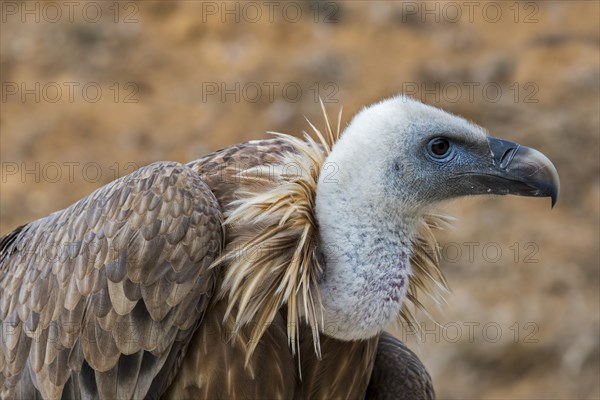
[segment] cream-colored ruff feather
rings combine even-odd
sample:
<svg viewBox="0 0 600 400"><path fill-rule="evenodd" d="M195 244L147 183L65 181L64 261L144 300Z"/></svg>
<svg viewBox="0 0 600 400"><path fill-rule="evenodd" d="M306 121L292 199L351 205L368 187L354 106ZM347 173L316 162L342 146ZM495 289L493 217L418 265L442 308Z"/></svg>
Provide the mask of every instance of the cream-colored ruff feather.
<svg viewBox="0 0 600 400"><path fill-rule="evenodd" d="M235 334L243 325L254 324L247 360L279 310L287 305L287 331L289 344L294 354L299 346L298 338L300 318L303 316L312 329L315 353L320 356L319 330L323 324L318 317L321 305L318 284L322 271L317 255L318 225L314 213L317 184L321 168L340 135L341 109L338 116L337 130L335 134L321 102L327 130L326 137L307 119L317 139L304 132L304 140L281 133L273 133L293 147L295 151L283 153L277 164L260 166L237 173L240 185L236 198L225 211L227 235L232 239L215 265L224 265L224 278L219 298L228 297L229 303L225 318L235 316ZM427 214L420 221L419 234L414 242L411 260L412 270L407 297L409 301L404 303L399 318L413 325L416 321L410 305L425 310L417 295L421 291L438 302L447 290L446 280L439 268L439 249L431 229L442 229L450 224L446 216Z"/></svg>

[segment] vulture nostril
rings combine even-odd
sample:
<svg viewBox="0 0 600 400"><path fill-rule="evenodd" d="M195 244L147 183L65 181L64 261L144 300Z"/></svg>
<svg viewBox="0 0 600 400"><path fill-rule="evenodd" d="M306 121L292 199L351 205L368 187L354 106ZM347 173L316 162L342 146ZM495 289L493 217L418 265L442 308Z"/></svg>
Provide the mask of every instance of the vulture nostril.
<svg viewBox="0 0 600 400"><path fill-rule="evenodd" d="M499 164L500 168L504 169L509 165L512 160L517 149L518 148L508 148L504 153L500 159L500 163Z"/></svg>

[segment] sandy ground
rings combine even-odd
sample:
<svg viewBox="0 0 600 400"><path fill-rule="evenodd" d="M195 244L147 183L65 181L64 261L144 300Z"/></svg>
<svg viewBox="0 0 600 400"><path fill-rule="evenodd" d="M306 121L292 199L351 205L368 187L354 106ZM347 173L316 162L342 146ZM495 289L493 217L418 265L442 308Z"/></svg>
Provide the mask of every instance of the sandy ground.
<svg viewBox="0 0 600 400"><path fill-rule="evenodd" d="M537 399L600 398L599 225L599 85L600 4L594 1L508 2L253 2L249 3L178 1L168 2L6 2L1 3L1 140L0 233L64 207L98 187L135 168L157 160L189 161L220 147L253 138L267 137L268 129L298 134L307 127L303 115L320 122L319 95L333 115L344 105L344 123L363 105L401 91L466 117L488 128L492 134L538 148L555 162L561 177L561 199L551 212L548 199L512 198L476 198L456 201L445 209L458 218L455 229L438 235L443 251L443 266L453 292L435 315L438 325L424 318L420 335L404 328L397 331L420 355L432 374L440 398Z"/></svg>

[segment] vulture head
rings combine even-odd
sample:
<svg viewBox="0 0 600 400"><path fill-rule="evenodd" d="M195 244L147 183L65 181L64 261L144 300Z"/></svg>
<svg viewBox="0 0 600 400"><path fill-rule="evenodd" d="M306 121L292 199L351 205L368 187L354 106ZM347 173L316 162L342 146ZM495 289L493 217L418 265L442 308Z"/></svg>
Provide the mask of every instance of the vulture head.
<svg viewBox="0 0 600 400"><path fill-rule="evenodd" d="M343 340L359 340L375 336L397 317L408 291L412 273L411 260L419 224L435 205L446 200L464 196L484 194L498 195L549 196L554 206L558 196L559 182L557 171L548 158L538 151L512 142L488 136L484 129L464 119L408 98L400 96L382 101L360 111L346 128L324 162L317 186L315 211L319 229L319 249L324 264L324 273L319 283L322 306L323 331L328 335Z"/></svg>

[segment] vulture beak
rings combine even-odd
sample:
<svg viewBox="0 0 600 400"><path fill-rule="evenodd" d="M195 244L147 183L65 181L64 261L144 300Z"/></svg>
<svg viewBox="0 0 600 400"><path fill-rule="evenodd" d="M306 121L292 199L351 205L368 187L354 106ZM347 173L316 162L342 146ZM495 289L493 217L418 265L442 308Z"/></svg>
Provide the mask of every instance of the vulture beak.
<svg viewBox="0 0 600 400"><path fill-rule="evenodd" d="M560 186L559 178L556 168L546 156L537 150L509 141L492 137L488 137L488 141L490 152L490 159L485 172L474 173L471 179L484 186L486 193L502 195L508 194L539 197L551 197L552 207L557 203Z"/></svg>

